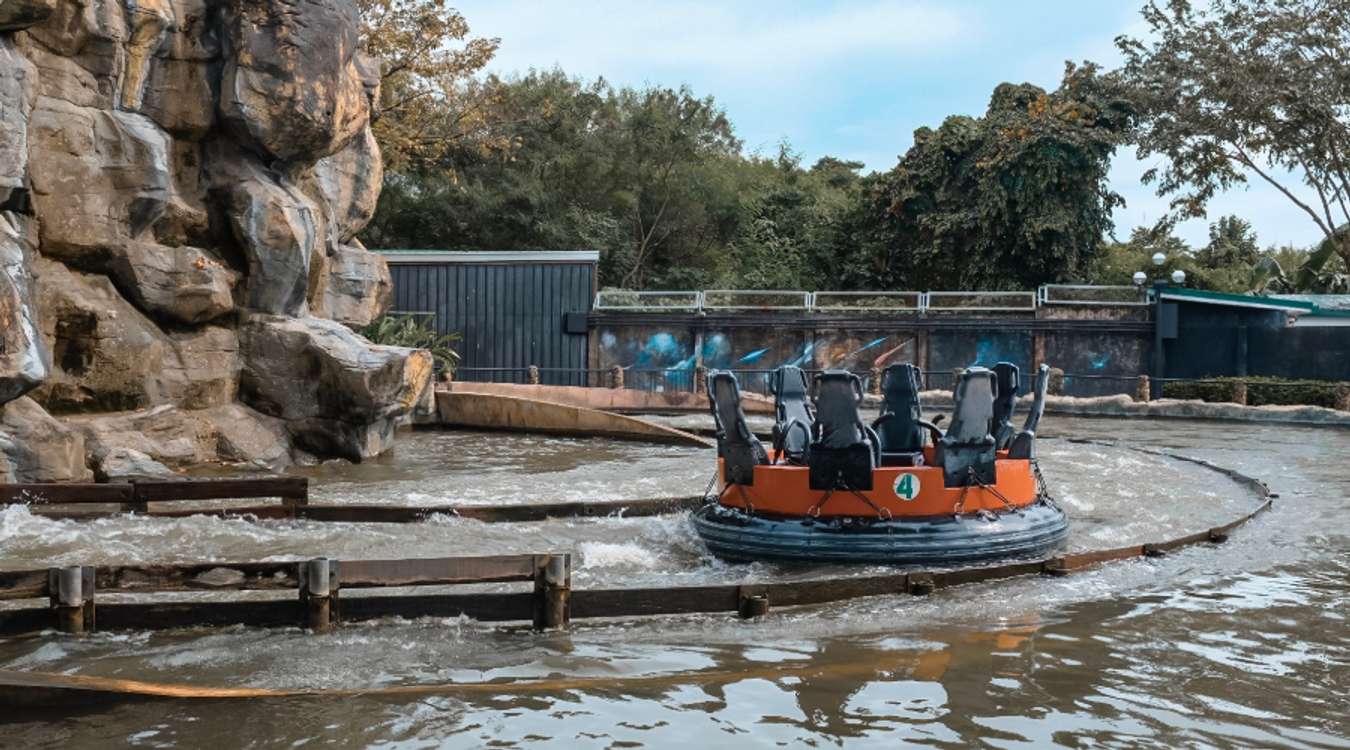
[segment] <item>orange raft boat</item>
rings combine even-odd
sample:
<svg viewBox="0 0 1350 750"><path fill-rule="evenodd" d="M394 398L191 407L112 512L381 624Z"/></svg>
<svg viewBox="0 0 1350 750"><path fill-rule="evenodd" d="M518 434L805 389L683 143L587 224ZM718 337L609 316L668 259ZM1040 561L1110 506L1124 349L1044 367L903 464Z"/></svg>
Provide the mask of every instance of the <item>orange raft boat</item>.
<svg viewBox="0 0 1350 750"><path fill-rule="evenodd" d="M953 420L945 432L922 418L918 397L919 371L910 364L894 364L883 373L883 414L870 426L861 421L862 382L855 374L831 370L817 375L809 393L805 373L794 367L781 367L771 375L777 413L773 450L766 450L746 425L735 376L728 372L709 372L708 384L719 444L717 495L694 514L695 528L713 553L727 559L948 564L1044 555L1061 546L1068 534L1068 518L1044 491L1035 459L1035 429L1043 412L1048 367L1038 373L1033 404L1022 431L1009 425L1018 389L1018 369L1002 362L993 369L971 368L963 372L956 387Z"/></svg>

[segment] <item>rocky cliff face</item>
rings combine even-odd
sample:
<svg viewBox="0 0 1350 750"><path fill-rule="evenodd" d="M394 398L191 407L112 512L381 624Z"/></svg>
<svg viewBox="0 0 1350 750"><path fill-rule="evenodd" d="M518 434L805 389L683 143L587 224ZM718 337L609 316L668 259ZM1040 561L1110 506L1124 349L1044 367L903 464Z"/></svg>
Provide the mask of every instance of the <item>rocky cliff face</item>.
<svg viewBox="0 0 1350 750"><path fill-rule="evenodd" d="M284 466L300 451L360 460L389 448L394 422L429 388L431 363L427 353L372 345L352 332L383 311L391 286L387 267L354 238L373 213L382 177L380 153L368 126L379 85L378 69L357 50L357 16L350 0L0 0L0 481L37 481L110 476L131 457L176 466L220 459Z"/></svg>

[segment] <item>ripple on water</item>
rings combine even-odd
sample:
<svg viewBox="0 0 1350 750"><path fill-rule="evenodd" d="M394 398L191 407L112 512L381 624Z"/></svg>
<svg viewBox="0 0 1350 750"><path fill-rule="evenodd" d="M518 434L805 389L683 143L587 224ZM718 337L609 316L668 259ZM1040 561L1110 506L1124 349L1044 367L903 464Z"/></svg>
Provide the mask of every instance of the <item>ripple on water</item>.
<svg viewBox="0 0 1350 750"><path fill-rule="evenodd" d="M1263 427L1259 438L1216 440L1214 426L1143 427L1112 422L1047 420L1052 428L1082 436L1124 437L1199 455L1270 480L1291 499L1225 545L1115 565L1061 579L1025 578L994 585L960 587L932 597L880 596L827 607L776 610L761 622L741 622L720 615L574 624L571 633L537 635L458 620L366 623L321 638L284 628L95 635L80 639L26 638L0 642L0 666L283 688L584 676L594 684L532 694L344 703L341 711L325 711L319 703L270 702L229 712L180 706L160 715L152 703L62 727L67 736L120 740L155 726L156 741L202 746L219 734L259 746L315 738L328 743L435 745L442 741L557 746L695 742L716 746L730 734L789 744L892 743L1040 745L1080 738L1083 744L1346 746L1338 697L1348 691L1344 608L1350 571L1344 505L1350 482L1330 468L1339 449L1321 447L1308 436ZM577 586L669 585L832 574L844 569L729 565L708 557L685 516L492 525L448 517L417 525L261 523L215 519L111 519L82 525L36 518L20 507L0 514L0 559L6 567L61 561L187 560L204 551L218 559L316 555L390 557L553 551L577 553ZM494 464L483 469L446 452L445 435L406 443L390 464L316 469L320 490L335 501L419 502L410 493L462 501L458 488L492 487L476 497L486 503L503 492L522 502L563 499L594 471L622 483L630 463L649 467L625 492L649 482L700 492L711 464L707 452L631 454L604 441L578 441L516 472L501 451L468 445ZM1052 489L1073 518L1076 548L1111 546L1204 529L1252 507L1246 490L1201 467L1117 448L1045 441L1041 459ZM30 723L11 733L20 740L49 736ZM763 671L806 667L789 677Z"/></svg>

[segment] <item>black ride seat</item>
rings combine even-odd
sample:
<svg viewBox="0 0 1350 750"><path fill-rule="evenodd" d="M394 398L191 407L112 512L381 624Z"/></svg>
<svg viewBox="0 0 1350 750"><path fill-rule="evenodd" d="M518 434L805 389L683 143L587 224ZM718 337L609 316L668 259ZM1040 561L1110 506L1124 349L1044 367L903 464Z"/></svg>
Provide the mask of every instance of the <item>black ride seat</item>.
<svg viewBox="0 0 1350 750"><path fill-rule="evenodd" d="M888 365L882 376L881 388L883 396L883 404L880 416L873 424L880 443L880 466L914 466L923 464L923 448L925 444L927 431L921 423L922 415L919 396L921 373L916 366L906 363Z"/></svg>
<svg viewBox="0 0 1350 750"><path fill-rule="evenodd" d="M776 421L773 432L773 444L782 462L801 465L805 463L812 438L812 428L815 422L808 399L809 388L806 374L799 367L784 365L771 372L770 387L775 399Z"/></svg>
<svg viewBox="0 0 1350 750"><path fill-rule="evenodd" d="M872 490L872 473L878 458L878 443L875 433L863 423L859 409L863 399L862 381L858 376L844 370L831 370L817 376L814 385L816 420L807 461L810 472L810 487L814 490Z"/></svg>
<svg viewBox="0 0 1350 750"><path fill-rule="evenodd" d="M1035 434L1044 411L1049 377L1049 366L1043 363L1038 370L1034 390L1034 400L1021 431L1016 434L1012 440L1009 449L1009 458L1020 459L1032 459L1036 458L1035 447Z"/></svg>
<svg viewBox="0 0 1350 750"><path fill-rule="evenodd" d="M1016 432L1010 423L1015 409L1017 395L1020 385L1020 370L1016 365L1008 362L999 362L993 368L996 378L995 396L992 431L996 442L996 449L1001 450L1009 448Z"/></svg>
<svg viewBox="0 0 1350 750"><path fill-rule="evenodd" d="M760 441L749 428L741 405L741 396L736 378L732 372L712 370L708 372L706 379L711 411L715 421L718 454L724 463L724 481L731 484L754 485L754 466L769 464L767 452Z"/></svg>
<svg viewBox="0 0 1350 750"><path fill-rule="evenodd" d="M995 438L989 433L994 411L995 372L985 368L975 367L966 370L961 375L954 393L953 415L951 425L938 444L938 458L944 470L944 485L950 487L968 486L975 483L994 484L996 480Z"/></svg>

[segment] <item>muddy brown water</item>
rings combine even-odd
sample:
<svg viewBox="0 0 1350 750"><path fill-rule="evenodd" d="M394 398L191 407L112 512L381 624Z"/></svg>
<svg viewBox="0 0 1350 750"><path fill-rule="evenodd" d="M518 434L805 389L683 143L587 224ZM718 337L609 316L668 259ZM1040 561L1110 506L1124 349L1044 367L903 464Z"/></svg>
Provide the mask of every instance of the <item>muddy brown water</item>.
<svg viewBox="0 0 1350 750"><path fill-rule="evenodd" d="M902 747L1350 747L1350 468L1350 431L1200 422L1049 418L1042 426L1048 436L1115 440L1207 459L1265 480L1281 495L1273 510L1220 546L1194 548L1169 557L1116 564L1061 579L1030 578L944 590L931 597L882 596L829 606L775 610L761 621L741 622L724 615L575 623L569 632L539 635L462 620L391 621L347 626L330 635L256 628L38 636L0 640L0 667L224 686L341 688L460 683L468 687L420 697L312 697L233 702L147 702L20 716L0 704L0 747L668 747L672 745ZM108 519L85 523L45 520L14 507L0 512L0 567L159 561L390 557L554 551L577 553L577 587L692 584L882 571L729 565L707 557L685 516L492 525L452 518L416 525L353 525L208 519ZM358 466L336 464L315 468L313 502L485 503L672 496L701 492L711 472L711 451L608 441L458 433L407 435L392 459ZM1253 507L1251 493L1206 468L1128 450L1052 439L1042 443L1042 463L1052 488L1073 519L1071 549L1092 549L1179 535L1227 521ZM513 680L533 681L528 692L488 685Z"/></svg>

